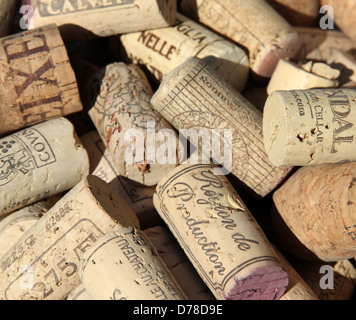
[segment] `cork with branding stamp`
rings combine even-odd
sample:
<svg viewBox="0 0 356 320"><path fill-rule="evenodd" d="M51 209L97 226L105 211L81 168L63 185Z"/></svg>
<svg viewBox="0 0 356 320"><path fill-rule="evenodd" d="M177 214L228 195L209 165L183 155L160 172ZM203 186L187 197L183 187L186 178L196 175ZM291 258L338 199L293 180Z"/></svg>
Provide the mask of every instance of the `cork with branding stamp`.
<svg viewBox="0 0 356 320"><path fill-rule="evenodd" d="M261 299L268 300L278 299L284 294L288 281L288 275L284 270L274 250L259 225L225 176L218 176L214 174L214 165L181 165L173 171L157 185L157 190L154 196L154 203L157 210L206 284L218 300L257 300Z"/></svg>
<svg viewBox="0 0 356 320"><path fill-rule="evenodd" d="M192 57L180 66L168 74L151 100L154 109L173 125L178 130L188 130L185 134L189 135L189 130L207 130L215 139L211 146L206 146L203 152L221 164L247 186L248 191L259 197L264 197L285 179L291 168L276 168L270 163L264 148L262 132L262 113L222 78L204 61L196 57ZM224 145L224 160L220 162L222 155L212 153L219 142L221 150ZM231 133L231 139L226 137ZM231 159L225 156L231 154Z"/></svg>
<svg viewBox="0 0 356 320"><path fill-rule="evenodd" d="M118 226L134 226L138 228L139 224L135 214L126 203L106 182L95 176L87 176L73 188L62 198L31 228L25 233L0 261L0 298L7 300L64 300L71 291L81 283L78 273L80 260L85 251L101 237Z"/></svg>
<svg viewBox="0 0 356 320"><path fill-rule="evenodd" d="M79 272L82 283L94 300L186 300L186 296L180 288L164 263L160 258L157 251L143 232L131 227L127 228L121 228L107 234L98 240L84 255L81 261Z"/></svg>
<svg viewBox="0 0 356 320"><path fill-rule="evenodd" d="M114 162L114 167L120 175L147 186L155 185L171 170L179 164L179 141L178 136L170 124L152 108L150 101L153 94L152 88L143 72L138 66L121 63L114 63L107 66L98 97L95 104L89 114Z"/></svg>
<svg viewBox="0 0 356 320"><path fill-rule="evenodd" d="M356 255L356 231L355 202L354 198L356 177L355 173L356 167L355 162L340 164L327 164L315 166L308 166L298 169L273 195L273 200L279 214L296 238L319 259L326 262L330 262L349 259ZM296 256L304 259L305 253L296 252ZM289 251L294 252L295 247L287 244Z"/></svg>
<svg viewBox="0 0 356 320"><path fill-rule="evenodd" d="M177 4L176 0L113 0L100 1L79 0L23 0L23 3L33 6L34 12L33 16L30 20L29 29L41 27L50 23L54 23L59 26L65 39L73 39L77 40L83 38L88 37L88 33L103 37L119 34L134 32L168 26L174 23L177 8Z"/></svg>
<svg viewBox="0 0 356 320"><path fill-rule="evenodd" d="M52 25L37 29L5 37L0 39L0 120L1 124L0 135L20 129L43 121L81 111L83 107L80 98L75 75L70 64L65 46L56 26Z"/></svg>
<svg viewBox="0 0 356 320"><path fill-rule="evenodd" d="M336 163L356 160L355 143L356 129L353 123L356 116L356 93L354 89L332 88L328 89L295 90L287 91L274 91L266 101L263 117L263 131L265 148L271 162L276 166L299 166L316 165L326 163Z"/></svg>
<svg viewBox="0 0 356 320"><path fill-rule="evenodd" d="M217 58L214 68L227 81L238 91L242 91L248 78L249 72L249 60L245 51L234 43L225 39L201 25L191 20L178 13L175 24L171 27L145 31L123 35L119 38L114 38L113 45L117 46L122 43L123 50L130 60L146 67L158 82L162 82L164 76L184 62L187 59L192 56L203 58L207 56L213 56Z"/></svg>
<svg viewBox="0 0 356 320"><path fill-rule="evenodd" d="M87 153L76 137L72 123L65 118L58 118L41 123L30 127L6 137L0 139L0 215L4 215L48 197L69 190L88 174L89 168L89 161Z"/></svg>
<svg viewBox="0 0 356 320"><path fill-rule="evenodd" d="M265 1L259 0L251 0L247 1L241 0L183 0L181 3L181 12L189 17L193 15L201 23L241 45L245 47L249 52L250 67L254 74L263 78L269 78L272 74L279 60L283 59L287 60L296 58L302 46L302 42L298 35L292 29L291 25Z"/></svg>

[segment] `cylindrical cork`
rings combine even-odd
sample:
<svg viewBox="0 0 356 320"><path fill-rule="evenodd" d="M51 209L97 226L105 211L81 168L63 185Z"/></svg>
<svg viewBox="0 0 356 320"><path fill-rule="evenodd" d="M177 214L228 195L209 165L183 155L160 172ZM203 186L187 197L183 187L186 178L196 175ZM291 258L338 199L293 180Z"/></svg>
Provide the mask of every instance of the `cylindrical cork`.
<svg viewBox="0 0 356 320"><path fill-rule="evenodd" d="M263 78L269 78L272 74L279 60L282 59L288 60L293 59L298 55L302 46L302 42L297 33L293 32L291 25L265 1L261 0L195 0L183 0L181 3L181 12L189 17L195 14L198 21L239 44L245 47L249 51L250 67L254 74Z"/></svg>
<svg viewBox="0 0 356 320"><path fill-rule="evenodd" d="M320 0L267 0L267 2L285 18L289 23L293 25L304 26L309 26L313 27L318 25L319 17L320 4Z"/></svg>
<svg viewBox="0 0 356 320"><path fill-rule="evenodd" d="M297 170L273 195L273 200L277 210L285 223L301 243L323 261L329 262L350 259L356 255L356 235L355 198L356 166L354 162L342 164L329 164L304 167ZM295 246L287 248L292 252ZM304 258L298 253L299 257Z"/></svg>
<svg viewBox="0 0 356 320"><path fill-rule="evenodd" d="M85 300L86 301L90 300L94 300L82 283L81 284L70 292L66 300L76 300L81 301Z"/></svg>
<svg viewBox="0 0 356 320"><path fill-rule="evenodd" d="M218 176L214 174L214 165L180 165L158 184L154 199L155 207L181 246L201 277L217 299L222 300L266 300L279 299L285 291L288 281L288 276L282 267L277 256L262 230L250 212L225 176Z"/></svg>
<svg viewBox="0 0 356 320"><path fill-rule="evenodd" d="M310 62L299 65L288 61L280 60L271 78L267 87L267 92L270 96L272 92L280 90L304 90L316 88L333 88L338 87L339 84L337 80L340 75L340 71L331 67L325 63L309 61Z"/></svg>
<svg viewBox="0 0 356 320"><path fill-rule="evenodd" d="M65 46L56 25L51 25L41 28L5 37L0 40L0 69L1 73L0 80L0 135L20 129L43 121L81 111L83 107L80 98L75 75L70 64Z"/></svg>
<svg viewBox="0 0 356 320"><path fill-rule="evenodd" d="M138 33L134 33L123 35L119 38L113 38L113 46L119 46L119 53L122 49L130 60L146 67L157 81L161 82L164 76L180 65L193 55L202 58L209 56L216 56L216 61L213 67L219 74L237 90L241 92L245 86L249 73L249 60L247 55L244 50L231 41L225 39L201 25L178 13L175 25L171 27L145 31Z"/></svg>
<svg viewBox="0 0 356 320"><path fill-rule="evenodd" d="M278 300L280 300L284 301L285 300L294 300L292 301L301 300L310 300L314 301L315 300L319 300L316 296L314 292L310 290L301 283L299 282L288 291Z"/></svg>
<svg viewBox="0 0 356 320"><path fill-rule="evenodd" d="M153 107L177 129L185 129L191 136L187 138L192 141L193 133L188 131L206 129L214 137L212 146L208 145L203 146L203 151L215 161L219 162L248 187L253 194L264 197L283 181L292 168L277 168L271 165L264 148L262 132L262 113L254 107L251 103L235 90L223 79L214 72L206 62L196 57L192 57L179 67L167 75L151 100ZM217 143L220 143L220 152L224 144L224 162L217 159L222 157L221 153L217 155L214 149ZM230 131L232 139L227 138ZM228 160L230 152L232 159ZM179 132L184 134L183 130Z"/></svg>
<svg viewBox="0 0 356 320"><path fill-rule="evenodd" d="M157 226L143 230L143 232L157 250L160 256L179 285L189 300L215 300L214 296L205 284L179 245L177 241L167 227L163 226Z"/></svg>
<svg viewBox="0 0 356 320"><path fill-rule="evenodd" d="M30 20L29 29L38 28L51 23L57 24L60 28L63 35L64 39L72 39L79 40L89 36L87 34L103 37L119 34L134 32L168 26L173 24L175 20L177 5L176 0L136 0L114 1L77 1L79 2L48 0L23 0L22 2L33 7L33 15Z"/></svg>
<svg viewBox="0 0 356 320"><path fill-rule="evenodd" d="M153 109L150 102L153 92L148 81L143 72L138 66L121 63L114 63L107 66L101 87L99 96L89 114L114 162L114 167L120 175L147 186L155 185L171 170L179 164L179 139L173 127ZM168 155L163 153L164 148Z"/></svg>
<svg viewBox="0 0 356 320"><path fill-rule="evenodd" d="M62 198L30 229L16 243L0 260L1 271L0 276L0 299L11 300L61 300L66 298L71 291L81 284L78 273L80 260L85 251L101 237L118 226L131 226L139 227L137 217L124 200L106 183L97 177L93 176L88 176L73 188Z"/></svg>
<svg viewBox="0 0 356 320"><path fill-rule="evenodd" d="M353 124L356 119L356 91L353 89L331 88L329 89L295 90L287 91L276 91L271 94L266 102L263 115L263 132L265 149L272 164L276 166L299 166L316 165L328 163L336 163L356 160L356 151L355 144L356 128Z"/></svg>
<svg viewBox="0 0 356 320"><path fill-rule="evenodd" d="M98 240L84 255L81 261L79 272L80 278L84 286L92 297L96 300L186 300L185 294L179 287L163 261L159 258L158 253L144 233L134 228L130 227L128 228L121 228L107 234Z"/></svg>
<svg viewBox="0 0 356 320"><path fill-rule="evenodd" d="M65 118L59 118L38 124L0 139L0 215L4 215L48 197L69 190L87 175L89 170L89 161L87 152L77 140L72 123Z"/></svg>
<svg viewBox="0 0 356 320"><path fill-rule="evenodd" d="M16 1L10 0L1 0L0 3L0 38L9 35L11 31L11 29L13 25L13 20L15 16L15 12L17 5Z"/></svg>
<svg viewBox="0 0 356 320"><path fill-rule="evenodd" d="M334 23L350 38L356 41L356 16L355 18L356 5L355 1L351 0L321 0L321 6L331 6L333 10L333 16L329 17L334 19Z"/></svg>
<svg viewBox="0 0 356 320"><path fill-rule="evenodd" d="M114 166L114 163L109 152L108 152L97 131L90 131L80 138L80 139L88 153L90 162L90 174L97 176L111 185L128 204L136 214L140 222L141 229L145 229L160 224L161 220L153 204L153 195L155 191L155 186L148 187L138 183L119 175Z"/></svg>

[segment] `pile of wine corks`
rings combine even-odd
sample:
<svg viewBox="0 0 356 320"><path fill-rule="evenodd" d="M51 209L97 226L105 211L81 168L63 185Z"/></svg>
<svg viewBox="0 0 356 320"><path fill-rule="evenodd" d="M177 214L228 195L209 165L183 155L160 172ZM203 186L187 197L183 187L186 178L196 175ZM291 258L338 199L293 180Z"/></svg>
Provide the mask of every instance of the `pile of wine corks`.
<svg viewBox="0 0 356 320"><path fill-rule="evenodd" d="M78 1L25 0L0 2L0 297L4 300L306 300L355 300L356 272L356 129L354 125L356 118L356 12L352 1L240 0L176 0ZM324 5L331 5L334 10L326 18ZM333 29L321 28L333 17Z"/></svg>

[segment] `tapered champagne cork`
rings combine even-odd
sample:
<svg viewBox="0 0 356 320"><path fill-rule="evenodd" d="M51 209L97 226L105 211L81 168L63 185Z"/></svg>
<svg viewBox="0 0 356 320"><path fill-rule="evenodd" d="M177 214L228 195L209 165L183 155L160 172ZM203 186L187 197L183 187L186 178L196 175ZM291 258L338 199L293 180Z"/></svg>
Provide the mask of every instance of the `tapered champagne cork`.
<svg viewBox="0 0 356 320"><path fill-rule="evenodd" d="M1 124L0 135L47 120L80 111L82 108L75 75L70 64L65 46L56 26L52 25L37 29L20 33L0 39L0 68L1 72L0 83L0 120Z"/></svg>
<svg viewBox="0 0 356 320"><path fill-rule="evenodd" d="M125 53L133 62L144 65L158 82L162 81L164 76L180 65L187 59L192 56L196 56L202 58L209 56L215 56L217 60L214 66L215 70L238 91L242 91L246 83L249 73L249 60L247 55L244 50L232 42L225 39L201 25L191 20L180 14L177 14L176 23L171 27L145 31L137 33L127 34L114 39L114 45L121 43Z"/></svg>
<svg viewBox="0 0 356 320"><path fill-rule="evenodd" d="M259 0L243 1L245 0L227 0L223 1L209 0L183 0L181 3L181 12L189 17L195 14L198 21L203 24L241 45L249 51L250 67L254 74L263 78L269 78L272 74L279 60L282 59L288 60L293 59L297 56L302 46L302 42L297 33L293 32L291 25L265 1Z"/></svg>
<svg viewBox="0 0 356 320"><path fill-rule="evenodd" d="M78 40L82 38L88 37L88 32L96 36L105 37L112 35L134 32L168 26L174 23L177 8L177 4L176 0L121 0L94 1L76 0L75 1L65 0L60 2L53 0L23 0L23 3L33 6L34 11L33 16L30 20L29 29L41 27L50 23L54 23L59 26L65 39L73 39Z"/></svg>
<svg viewBox="0 0 356 320"><path fill-rule="evenodd" d="M78 275L79 263L82 256L86 250L95 243L98 239L118 226L131 226L140 227L136 216L126 203L109 185L99 178L94 176L88 176L73 188L62 198L30 229L25 233L0 261L1 270L0 277L0 298L7 300L65 300L69 293L81 283Z"/></svg>
<svg viewBox="0 0 356 320"><path fill-rule="evenodd" d="M154 196L154 203L158 211L181 246L201 277L217 299L222 300L268 300L279 299L285 291L288 281L288 276L282 267L277 256L262 230L225 176L218 176L214 174L214 165L181 165L173 171L157 185L157 191Z"/></svg>
<svg viewBox="0 0 356 320"><path fill-rule="evenodd" d="M285 223L300 242L321 260L327 262L338 261L354 257L356 253L356 222L354 212L355 205L354 196L355 174L356 166L354 162L340 164L328 164L299 168L273 195L273 200L277 210ZM294 252L294 246L289 246L288 251ZM298 257L303 258L303 254L297 253Z"/></svg>
<svg viewBox="0 0 356 320"><path fill-rule="evenodd" d="M293 25L304 26L316 26L319 20L320 0L268 0L267 2L284 17L287 21Z"/></svg>
<svg viewBox="0 0 356 320"><path fill-rule="evenodd" d="M69 190L88 174L89 168L89 161L87 153L81 144L77 141L72 123L65 118L59 118L52 120L46 121L15 133L11 135L0 139L0 215L4 215L48 197Z"/></svg>
<svg viewBox="0 0 356 320"><path fill-rule="evenodd" d="M83 145L88 152L90 163L90 173L100 178L111 185L127 203L136 214L140 222L141 228L144 229L157 225L161 222L158 214L153 204L153 195L155 191L155 186L149 187L143 185L135 182L120 175L114 167L114 163L109 152L108 152L97 131L90 131L80 138Z"/></svg>
<svg viewBox="0 0 356 320"><path fill-rule="evenodd" d="M356 114L356 91L353 89L331 88L329 89L295 90L287 91L275 91L268 98L265 105L263 117L263 131L265 148L271 163L277 166L297 166L316 165L326 163L336 163L356 160L355 138L356 130L353 124Z"/></svg>
<svg viewBox="0 0 356 320"><path fill-rule="evenodd" d="M153 93L149 83L143 72L138 66L121 63L114 63L107 66L99 94L94 107L88 112L114 162L114 166L118 173L123 176L147 186L154 186L171 170L179 164L179 145L178 136L171 125L157 113L153 109L150 103ZM168 155L164 153L165 147L167 151ZM169 148L172 143L173 147Z"/></svg>
<svg viewBox="0 0 356 320"><path fill-rule="evenodd" d="M277 168L271 165L264 148L262 132L262 113L254 107L251 103L235 90L209 67L208 63L196 57L192 57L166 77L151 100L153 107L178 130L185 129L193 129L197 131L203 129L207 130L211 136L212 146L203 145L203 152L221 164L246 185L253 195L264 197L283 181L292 168ZM220 142L220 149L224 144L224 160L221 160L223 152L214 153L215 147ZM231 139L226 137L231 133ZM224 139L220 138L224 135Z"/></svg>
<svg viewBox="0 0 356 320"><path fill-rule="evenodd" d="M80 277L84 286L92 297L96 300L185 300L186 296L177 284L175 280L162 260L158 257L158 253L144 233L134 228L130 227L128 228L122 228L109 233L98 240L93 247L88 250L82 259L79 271Z"/></svg>
<svg viewBox="0 0 356 320"><path fill-rule="evenodd" d="M2 0L0 3L0 37L3 37L9 35L11 31L11 28L13 24L13 20L15 15L15 11L17 6L16 1L10 0Z"/></svg>
<svg viewBox="0 0 356 320"><path fill-rule="evenodd" d="M81 301L85 300L86 301L90 300L94 300L82 283L79 285L68 294L67 300L76 300Z"/></svg>
<svg viewBox="0 0 356 320"><path fill-rule="evenodd" d="M215 300L214 296L205 284L179 245L175 238L166 226L157 226L143 230L143 232L157 250L160 256L178 283L189 300Z"/></svg>
<svg viewBox="0 0 356 320"><path fill-rule="evenodd" d="M272 92L280 90L304 90L316 88L333 88L338 87L339 83L337 79L340 75L340 71L331 67L325 63L321 63L319 62L315 63L312 61L303 65L299 65L288 61L280 60L273 74L267 87L267 92L270 96Z"/></svg>

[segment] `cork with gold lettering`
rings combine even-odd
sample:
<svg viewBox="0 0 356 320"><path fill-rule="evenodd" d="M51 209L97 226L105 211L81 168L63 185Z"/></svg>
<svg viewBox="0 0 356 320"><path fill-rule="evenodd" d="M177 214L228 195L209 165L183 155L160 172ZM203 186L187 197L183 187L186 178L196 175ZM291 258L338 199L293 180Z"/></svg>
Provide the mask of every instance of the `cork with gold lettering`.
<svg viewBox="0 0 356 320"><path fill-rule="evenodd" d="M207 60L203 60L193 56L180 66L167 75L151 100L154 109L173 125L185 137L194 145L201 147L204 154L223 166L244 184L252 195L259 197L264 197L280 184L289 173L292 168L276 168L269 161L263 145L262 126L262 113L258 110L246 99L213 70L209 65ZM196 133L200 131L207 139L207 143L201 146L197 143Z"/></svg>
<svg viewBox="0 0 356 320"><path fill-rule="evenodd" d="M356 93L354 89L332 88L328 89L295 90L285 91L275 91L268 98L265 105L263 117L263 131L265 148L271 162L276 166L297 166L316 165L326 163L336 163L356 160L355 144L356 128L353 124L356 118Z"/></svg>
<svg viewBox="0 0 356 320"><path fill-rule="evenodd" d="M154 203L157 210L206 284L218 300L269 300L278 299L284 294L288 281L288 275L281 265L277 255L259 225L225 176L218 176L214 174L214 165L182 165L175 169L157 185L157 190L154 196Z"/></svg>
<svg viewBox="0 0 356 320"><path fill-rule="evenodd" d="M15 11L17 6L16 1L10 0L1 0L0 3L0 38L9 35L11 31L11 29L13 25L13 20L15 16Z"/></svg>
<svg viewBox="0 0 356 320"><path fill-rule="evenodd" d="M69 190L88 174L89 170L89 161L87 153L76 137L72 123L65 118L58 118L41 123L30 127L6 137L0 139L0 215L4 215L48 197Z"/></svg>
<svg viewBox="0 0 356 320"><path fill-rule="evenodd" d="M113 160L114 166L120 175L147 186L154 186L171 170L179 164L179 138L173 128L163 117L153 110L150 102L153 92L149 82L141 69L136 65L121 63L113 63L105 67L105 73L96 102L89 114Z"/></svg>
<svg viewBox="0 0 356 320"><path fill-rule="evenodd" d="M81 103L75 75L70 64L65 46L56 26L52 25L38 29L13 35L0 39L0 69L1 73L0 80L0 120L1 124L0 135L53 118L67 115L79 111L83 108Z"/></svg>
<svg viewBox="0 0 356 320"><path fill-rule="evenodd" d="M296 58L302 46L302 42L297 33L292 30L292 26L264 0L251 0L247 1L243 0L182 0L180 8L181 12L189 17L194 17L196 20L235 42L244 47L249 51L250 68L255 75L259 78L269 78L272 74L279 60L282 59L288 60Z"/></svg>
<svg viewBox="0 0 356 320"><path fill-rule="evenodd" d="M81 283L78 273L80 260L85 251L101 237L118 226L134 226L138 228L139 224L136 216L123 199L105 182L99 178L89 175L81 181L67 193L31 228L22 236L0 261L0 299L4 300L64 300L71 291Z"/></svg>
<svg viewBox="0 0 356 320"><path fill-rule="evenodd" d="M90 295L96 300L186 300L186 296L181 289L163 261L160 259L157 251L143 232L131 227L126 228L118 228L102 237L86 252L81 260L79 271L80 278L84 286Z"/></svg>
<svg viewBox="0 0 356 320"><path fill-rule="evenodd" d="M32 6L34 11L29 24L30 29L41 27L50 23L54 23L58 25L65 40L70 39L80 40L92 35L103 37L119 34L134 32L168 26L173 24L175 20L177 5L176 0L109 0L101 1L79 0L24 0L23 3Z"/></svg>
<svg viewBox="0 0 356 320"><path fill-rule="evenodd" d="M356 166L355 162L339 164L326 164L315 166L308 166L298 169L273 195L274 204L279 214L294 236L319 259L326 262L338 261L353 258L356 253L356 237L355 196ZM310 259L305 252L297 252L297 247L286 241L287 250L301 258Z"/></svg>
<svg viewBox="0 0 356 320"><path fill-rule="evenodd" d="M118 46L122 44L123 50L130 60L136 63L144 65L158 82L162 81L164 76L184 62L188 58L192 56L203 58L207 56L213 56L217 58L216 63L213 67L218 73L238 91L242 91L246 83L249 73L249 60L245 51L234 43L225 39L197 23L178 13L175 25L171 27L145 31L123 35L119 38L113 38L113 45Z"/></svg>

